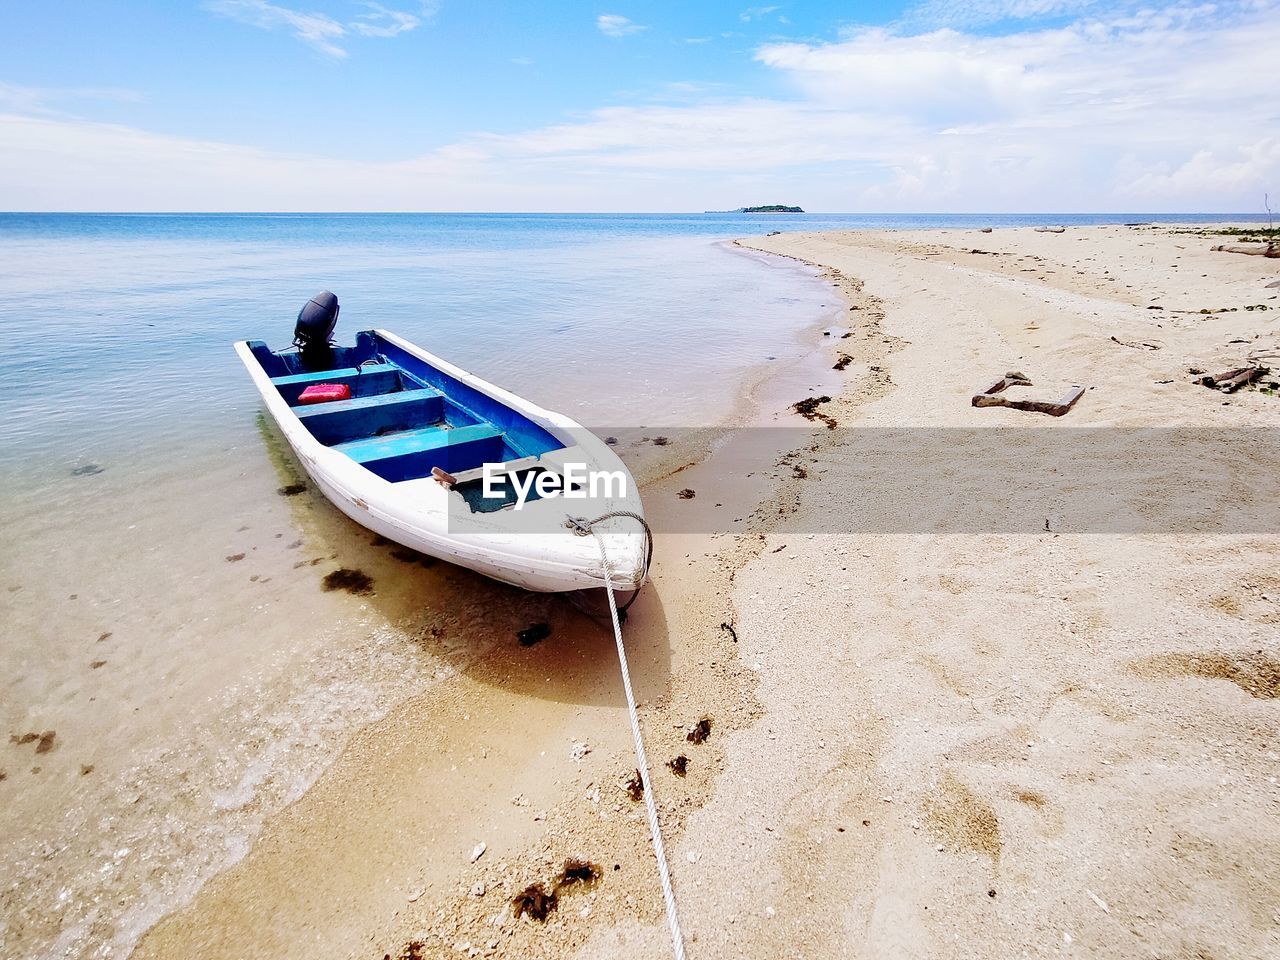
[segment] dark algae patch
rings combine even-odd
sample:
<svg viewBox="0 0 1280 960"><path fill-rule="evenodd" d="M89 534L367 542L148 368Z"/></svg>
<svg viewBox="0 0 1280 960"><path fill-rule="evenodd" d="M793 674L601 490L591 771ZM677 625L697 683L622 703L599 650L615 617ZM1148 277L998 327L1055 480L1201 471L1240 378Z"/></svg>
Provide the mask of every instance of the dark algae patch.
<svg viewBox="0 0 1280 960"><path fill-rule="evenodd" d="M805 398L792 404L792 408L796 413L809 420L823 422L829 429L833 429L838 425L836 420L818 409L821 404L831 402L832 397L825 395Z"/></svg>
<svg viewBox="0 0 1280 960"><path fill-rule="evenodd" d="M38 733L30 732L20 735L10 735L10 743L18 745L25 745L35 742L35 754L41 754L49 752L54 748L56 737L56 731L50 730Z"/></svg>
<svg viewBox="0 0 1280 960"><path fill-rule="evenodd" d="M416 564L426 568L432 567L437 562L435 558L428 556L406 548L397 548L390 551L390 555L398 561L408 564Z"/></svg>
<svg viewBox="0 0 1280 960"><path fill-rule="evenodd" d="M94 463L90 463L75 468L70 471L71 475L76 477L85 476L91 476L104 472L104 468Z"/></svg>
<svg viewBox="0 0 1280 960"><path fill-rule="evenodd" d="M296 496L306 491L307 487L306 483L295 483L279 487L277 492L280 496L289 497Z"/></svg>
<svg viewBox="0 0 1280 960"><path fill-rule="evenodd" d="M523 630L517 631L516 637L521 646L531 646L537 644L551 635L551 627L546 622L538 622Z"/></svg>
<svg viewBox="0 0 1280 960"><path fill-rule="evenodd" d="M578 885L589 887L601 879L602 871L598 865L584 859L573 857L565 859L561 870L555 878L555 889L558 891L566 887Z"/></svg>
<svg viewBox="0 0 1280 960"><path fill-rule="evenodd" d="M355 595L372 595L374 581L362 571L348 568L341 568L327 574L322 581L322 588L327 592L342 590Z"/></svg>
<svg viewBox="0 0 1280 960"><path fill-rule="evenodd" d="M531 918L537 921L545 921L548 915L556 909L558 902L558 898L555 891L548 892L541 883L533 883L516 894L512 901L513 912L516 919L527 913Z"/></svg>
<svg viewBox="0 0 1280 960"><path fill-rule="evenodd" d="M710 718L704 717L689 728L686 732L686 740L691 743L699 745L705 742L708 738L710 734L712 725Z"/></svg>

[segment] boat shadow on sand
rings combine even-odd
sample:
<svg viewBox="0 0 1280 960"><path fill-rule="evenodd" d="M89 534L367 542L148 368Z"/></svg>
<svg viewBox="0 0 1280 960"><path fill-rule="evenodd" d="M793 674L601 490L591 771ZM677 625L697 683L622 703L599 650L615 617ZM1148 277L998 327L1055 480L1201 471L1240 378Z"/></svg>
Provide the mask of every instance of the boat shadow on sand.
<svg viewBox="0 0 1280 960"><path fill-rule="evenodd" d="M363 528L339 511L306 477L269 418L259 414L258 427L297 535L305 540L308 553L325 557L323 563L298 564L298 573L315 579L317 591L352 593L352 618L366 620L372 612L374 630L382 625L404 636L422 651L427 667L444 668L510 694L586 706L624 706L614 639L603 593L577 597L529 592L411 550ZM636 697L643 702L661 696L669 685L671 653L666 617L659 593L649 584L630 609L624 633ZM550 631L546 638L524 646L517 634L544 623Z"/></svg>

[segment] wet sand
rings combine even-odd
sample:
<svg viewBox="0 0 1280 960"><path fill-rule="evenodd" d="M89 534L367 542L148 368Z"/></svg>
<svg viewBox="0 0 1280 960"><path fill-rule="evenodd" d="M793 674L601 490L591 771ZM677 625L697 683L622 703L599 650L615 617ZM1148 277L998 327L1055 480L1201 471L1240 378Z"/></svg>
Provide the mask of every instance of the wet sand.
<svg viewBox="0 0 1280 960"><path fill-rule="evenodd" d="M644 500L660 532L653 581L625 627L657 798L691 957L1268 956L1280 949L1277 705L1280 541L1274 530L1230 535L1056 532L1074 517L1036 517L1033 531L947 532L947 502L920 502L939 532L840 532L832 513L857 514L855 427L1277 427L1280 398L1251 389L1227 397L1192 382L1191 365L1214 371L1280 338L1275 261L1208 252L1217 239L1161 229L1106 227L1047 234L1021 230L783 235L745 243L822 267L845 301L812 336L810 359L752 385L753 423L792 428L726 433L706 456L650 475ZM455 658L457 673L362 729L308 793L268 822L247 856L145 936L134 956L246 957L300 950L312 956L662 957L670 952L643 810L622 788L634 765L612 641L605 628L558 599L530 598L527 619L549 622L552 637L530 648L515 642L504 588L462 592L448 614L417 615L407 590L382 612L434 654ZM972 393L1012 368L1050 391L1075 382L1092 387L1066 418L969 405ZM599 880L566 885L546 922L512 918L512 897L534 882L549 890L569 856L599 865ZM995 510L1014 496L999 472L1037 469L1014 452L984 487ZM1256 463L1214 465L1239 474L1230 496L1244 506L1258 496ZM838 428L804 420L789 407L807 396ZM706 717L711 734L695 745L685 731ZM686 756L684 777L664 764Z"/></svg>

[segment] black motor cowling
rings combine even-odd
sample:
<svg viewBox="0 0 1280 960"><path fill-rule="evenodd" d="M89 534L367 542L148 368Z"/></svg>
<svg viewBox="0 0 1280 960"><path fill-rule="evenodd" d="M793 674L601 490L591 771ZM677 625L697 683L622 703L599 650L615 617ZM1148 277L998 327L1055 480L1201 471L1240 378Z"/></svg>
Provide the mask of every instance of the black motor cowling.
<svg viewBox="0 0 1280 960"><path fill-rule="evenodd" d="M314 296L303 306L298 315L295 328L295 345L301 347L313 344L328 344L331 340L337 321L340 308L337 298L332 292L322 291Z"/></svg>
<svg viewBox="0 0 1280 960"><path fill-rule="evenodd" d="M295 327L294 345L298 347L305 366L311 369L326 369L332 362L332 349L330 345L340 310L337 298L332 292L322 291L310 299L299 312Z"/></svg>

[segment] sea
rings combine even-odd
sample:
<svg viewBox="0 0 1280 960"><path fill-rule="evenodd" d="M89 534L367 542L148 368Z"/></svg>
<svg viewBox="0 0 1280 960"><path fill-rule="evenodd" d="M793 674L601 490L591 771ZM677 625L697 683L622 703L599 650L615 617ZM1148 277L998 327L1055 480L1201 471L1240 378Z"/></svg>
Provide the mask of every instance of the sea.
<svg viewBox="0 0 1280 960"><path fill-rule="evenodd" d="M1237 215L1007 215L115 214L0 214L0 383L5 403L0 422L0 723L0 958L126 957L145 930L244 855L268 818L305 792L358 729L406 698L448 685L469 653L495 638L454 636L448 657L421 642L422 627L446 604L484 611L484 629L529 615L527 596L443 564L429 567L390 550L301 485L302 478L230 345L241 338L288 346L297 310L317 291L329 288L341 301L338 339L375 326L391 330L491 381L591 426L717 426L741 415L742 383L801 355L834 296L812 269L735 248L732 238L784 231L1258 220ZM368 596L322 590L322 577L341 566L369 571L377 588Z"/></svg>

